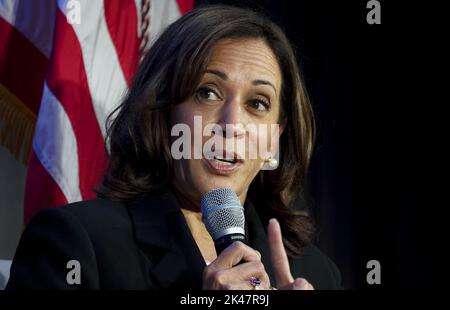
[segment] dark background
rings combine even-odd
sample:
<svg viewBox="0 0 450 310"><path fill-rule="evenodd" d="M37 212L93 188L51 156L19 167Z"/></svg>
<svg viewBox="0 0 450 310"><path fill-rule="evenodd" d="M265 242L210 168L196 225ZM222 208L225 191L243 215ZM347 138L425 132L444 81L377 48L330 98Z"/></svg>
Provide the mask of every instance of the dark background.
<svg viewBox="0 0 450 310"><path fill-rule="evenodd" d="M344 288L414 288L435 287L433 267L439 267L432 255L438 250L433 247L433 234L432 203L426 193L432 179L425 177L430 167L426 164L427 142L430 137L426 134L427 100L421 94L428 76L419 73L426 63L426 57L420 50L429 38L423 27L424 8L408 2L381 1L381 25L369 25L366 21L367 1L214 1L196 0L196 6L207 4L229 4L249 7L262 11L283 28L296 49L316 116L318 132L314 156L307 185L313 212L319 229L317 243L322 250L333 259L342 272ZM367 262L374 259L381 263L381 285L368 285L366 281Z"/></svg>

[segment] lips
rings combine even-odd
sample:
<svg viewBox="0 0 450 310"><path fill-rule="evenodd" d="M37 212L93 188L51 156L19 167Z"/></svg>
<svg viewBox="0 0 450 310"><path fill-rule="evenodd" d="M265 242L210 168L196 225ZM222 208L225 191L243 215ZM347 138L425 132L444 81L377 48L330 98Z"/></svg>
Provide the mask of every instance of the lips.
<svg viewBox="0 0 450 310"><path fill-rule="evenodd" d="M214 159L215 161L224 163L229 164L235 164L237 161L237 159L233 158L224 158L220 156L215 156Z"/></svg>
<svg viewBox="0 0 450 310"><path fill-rule="evenodd" d="M211 154L205 154L204 160L212 171L214 173L222 175L227 175L233 173L243 164L243 160L237 153L233 152L234 153L223 151L221 156L216 154L221 152L215 152L215 155L210 153Z"/></svg>

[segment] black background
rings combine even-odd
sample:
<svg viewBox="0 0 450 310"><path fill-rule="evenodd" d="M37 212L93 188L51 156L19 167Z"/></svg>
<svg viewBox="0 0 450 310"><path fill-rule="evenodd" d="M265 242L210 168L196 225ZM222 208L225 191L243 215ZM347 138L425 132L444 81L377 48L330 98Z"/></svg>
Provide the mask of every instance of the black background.
<svg viewBox="0 0 450 310"><path fill-rule="evenodd" d="M429 123L432 100L424 90L431 77L423 72L430 64L430 57L423 52L434 32L425 31L427 11L422 5L398 1L381 1L381 25L369 25L366 20L368 1L197 1L196 5L223 3L251 7L262 11L283 28L296 48L316 116L318 135L308 183L312 208L319 230L317 241L319 247L335 261L341 271L345 288L419 288L436 286L434 268L440 266L434 256L440 251L434 245L434 229L439 229L435 217L436 206L428 192L433 181L429 174L433 161L429 154L433 152ZM381 285L369 285L366 280L367 262L374 259L381 263Z"/></svg>

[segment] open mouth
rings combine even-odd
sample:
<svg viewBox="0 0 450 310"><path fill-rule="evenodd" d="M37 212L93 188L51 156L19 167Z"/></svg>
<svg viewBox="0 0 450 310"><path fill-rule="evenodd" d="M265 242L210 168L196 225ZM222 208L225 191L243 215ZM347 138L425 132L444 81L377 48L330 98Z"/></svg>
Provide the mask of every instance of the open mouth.
<svg viewBox="0 0 450 310"><path fill-rule="evenodd" d="M206 156L204 159L212 170L215 173L223 175L224 174L228 174L232 173L238 169L242 165L243 161L236 153L229 153L224 151L222 155L215 155L210 157Z"/></svg>
<svg viewBox="0 0 450 310"><path fill-rule="evenodd" d="M236 158L225 158L217 156L214 156L213 160L217 162L228 164L234 164L238 162L239 160Z"/></svg>

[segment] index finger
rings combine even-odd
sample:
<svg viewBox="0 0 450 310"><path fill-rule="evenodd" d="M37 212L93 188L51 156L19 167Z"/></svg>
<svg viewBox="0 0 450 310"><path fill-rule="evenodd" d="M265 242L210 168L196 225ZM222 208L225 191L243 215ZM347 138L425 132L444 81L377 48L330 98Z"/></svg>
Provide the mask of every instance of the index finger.
<svg viewBox="0 0 450 310"><path fill-rule="evenodd" d="M281 230L279 223L276 219L272 218L269 222L268 229L268 238L272 265L274 270L277 286L278 287L283 287L293 282L294 280L290 271L289 261L283 244Z"/></svg>

